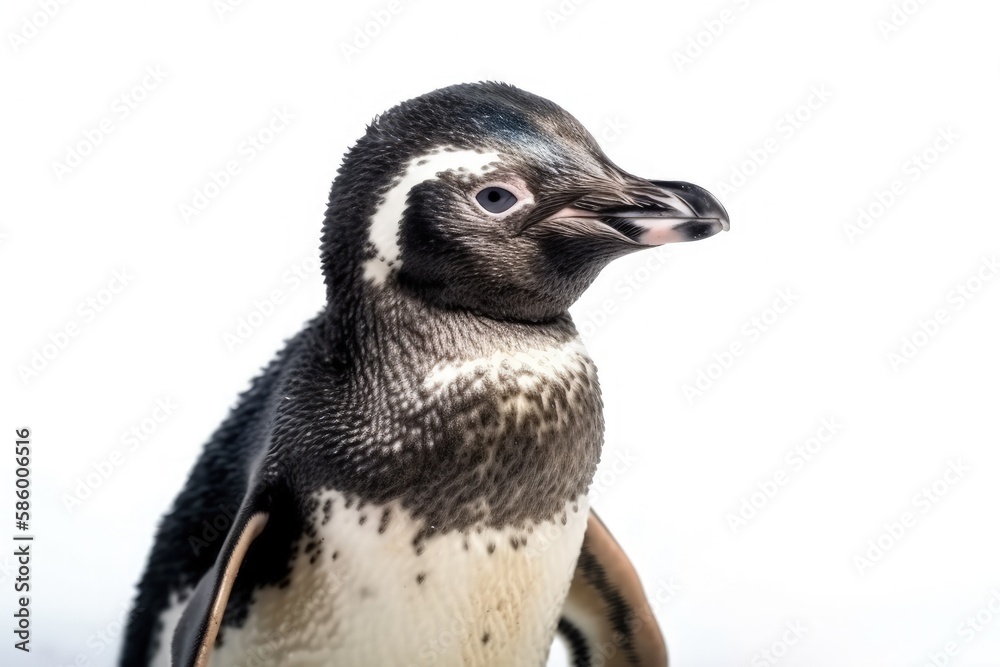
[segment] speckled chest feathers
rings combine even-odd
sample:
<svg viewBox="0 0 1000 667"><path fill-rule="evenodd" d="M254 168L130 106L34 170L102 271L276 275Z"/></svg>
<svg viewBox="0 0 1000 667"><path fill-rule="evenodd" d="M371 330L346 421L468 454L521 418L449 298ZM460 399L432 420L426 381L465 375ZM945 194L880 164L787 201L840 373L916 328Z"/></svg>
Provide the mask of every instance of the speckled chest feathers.
<svg viewBox="0 0 1000 667"><path fill-rule="evenodd" d="M361 503L383 504L397 499L404 510L424 523L414 546L419 550L422 538L448 531L527 526L559 514L567 503L585 494L598 462L603 432L601 401L595 369L567 316L544 324L508 322L430 308L395 288L383 287L355 319L366 335L352 337L356 342L349 365L321 382L325 360L322 351L304 357L302 367L293 370L279 401L273 438L278 445L276 460L299 493L332 488ZM295 443L283 462L281 443Z"/></svg>

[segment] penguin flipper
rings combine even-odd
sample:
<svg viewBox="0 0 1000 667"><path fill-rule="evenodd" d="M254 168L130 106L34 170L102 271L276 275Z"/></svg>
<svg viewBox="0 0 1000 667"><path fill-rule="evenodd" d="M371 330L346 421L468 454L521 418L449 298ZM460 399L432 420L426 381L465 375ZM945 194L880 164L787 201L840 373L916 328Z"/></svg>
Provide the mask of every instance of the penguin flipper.
<svg viewBox="0 0 1000 667"><path fill-rule="evenodd" d="M591 667L598 664L614 667L624 666L663 667L667 666L667 654L664 640L635 570L625 553L596 514L591 510L580 556L557 629L569 646L573 667Z"/></svg>
<svg viewBox="0 0 1000 667"><path fill-rule="evenodd" d="M206 667L217 636L231 591L247 552L253 542L261 533L268 522L269 513L244 507L241 511L218 556L214 566L205 574L192 594L175 630L171 646L171 662L174 667Z"/></svg>

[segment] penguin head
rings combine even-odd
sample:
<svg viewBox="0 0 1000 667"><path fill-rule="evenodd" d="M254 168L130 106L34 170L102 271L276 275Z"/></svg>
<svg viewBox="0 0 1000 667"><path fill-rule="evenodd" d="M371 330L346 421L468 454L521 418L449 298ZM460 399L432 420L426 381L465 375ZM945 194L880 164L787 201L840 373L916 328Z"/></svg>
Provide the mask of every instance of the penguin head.
<svg viewBox="0 0 1000 667"><path fill-rule="evenodd" d="M631 175L612 163L576 118L548 100L502 83L477 83L446 87L405 102L378 117L346 157L334 184L324 232L324 268L332 300L337 286L362 282L368 289L400 289L438 307L468 310L499 319L546 320L566 312L608 262L622 255L666 243L703 239L729 227L728 215L718 200L702 188L685 182L653 181Z"/></svg>

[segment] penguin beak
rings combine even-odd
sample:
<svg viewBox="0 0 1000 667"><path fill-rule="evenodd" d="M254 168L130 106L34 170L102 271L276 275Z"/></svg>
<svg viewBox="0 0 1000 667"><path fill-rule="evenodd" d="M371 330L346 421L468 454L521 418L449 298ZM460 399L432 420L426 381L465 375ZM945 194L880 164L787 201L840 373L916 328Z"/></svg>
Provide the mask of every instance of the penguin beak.
<svg viewBox="0 0 1000 667"><path fill-rule="evenodd" d="M730 229L729 215L717 198L701 187L682 181L650 181L629 177L624 184L608 183L577 199L570 205L547 217L547 223L566 224L578 229L580 223L599 222L604 229L594 228L596 233L605 236L608 227L632 243L642 246L657 246L669 243L699 240Z"/></svg>

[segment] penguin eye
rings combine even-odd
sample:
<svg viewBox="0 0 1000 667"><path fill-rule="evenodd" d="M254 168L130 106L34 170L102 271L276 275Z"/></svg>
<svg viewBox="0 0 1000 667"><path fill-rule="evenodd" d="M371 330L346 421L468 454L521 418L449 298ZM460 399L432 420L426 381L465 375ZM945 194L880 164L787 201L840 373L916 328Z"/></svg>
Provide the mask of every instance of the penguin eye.
<svg viewBox="0 0 1000 667"><path fill-rule="evenodd" d="M509 191L500 187L492 186L482 189L476 196L477 201L486 211L496 214L502 213L512 207L517 201L517 197Z"/></svg>

